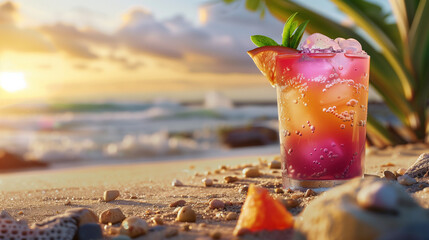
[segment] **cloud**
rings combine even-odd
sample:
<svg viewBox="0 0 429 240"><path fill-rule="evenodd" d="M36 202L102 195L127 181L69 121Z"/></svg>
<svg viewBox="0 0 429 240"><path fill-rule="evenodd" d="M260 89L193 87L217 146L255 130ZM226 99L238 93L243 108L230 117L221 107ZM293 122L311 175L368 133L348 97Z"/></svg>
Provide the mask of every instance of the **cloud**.
<svg viewBox="0 0 429 240"><path fill-rule="evenodd" d="M31 29L23 28L19 27L16 21L18 17L18 6L12 2L8 1L6 2L0 3L0 52L6 50L18 51L25 52L41 52L52 51L53 47L51 43L41 34L37 31Z"/></svg>

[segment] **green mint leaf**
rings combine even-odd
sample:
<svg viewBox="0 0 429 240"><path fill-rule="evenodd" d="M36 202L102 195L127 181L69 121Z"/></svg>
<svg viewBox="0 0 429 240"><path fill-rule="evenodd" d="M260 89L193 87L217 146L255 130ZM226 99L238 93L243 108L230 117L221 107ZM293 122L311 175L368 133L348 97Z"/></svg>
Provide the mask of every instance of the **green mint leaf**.
<svg viewBox="0 0 429 240"><path fill-rule="evenodd" d="M261 35L253 35L252 37L251 35L251 40L257 47L268 46L278 46L278 44L272 39L268 37Z"/></svg>
<svg viewBox="0 0 429 240"><path fill-rule="evenodd" d="M296 30L298 26L298 22L296 21L294 21L291 25L290 30L290 34L289 38L291 39L291 38Z"/></svg>
<svg viewBox="0 0 429 240"><path fill-rule="evenodd" d="M289 47L290 45L291 26L293 24L293 20L298 13L299 12L296 12L290 16L286 21L283 29L282 38L282 46Z"/></svg>
<svg viewBox="0 0 429 240"><path fill-rule="evenodd" d="M306 20L306 21L299 25L299 26L296 30L291 39L290 47L296 49L297 49L299 42L300 42L303 35L306 27L309 22L309 20Z"/></svg>

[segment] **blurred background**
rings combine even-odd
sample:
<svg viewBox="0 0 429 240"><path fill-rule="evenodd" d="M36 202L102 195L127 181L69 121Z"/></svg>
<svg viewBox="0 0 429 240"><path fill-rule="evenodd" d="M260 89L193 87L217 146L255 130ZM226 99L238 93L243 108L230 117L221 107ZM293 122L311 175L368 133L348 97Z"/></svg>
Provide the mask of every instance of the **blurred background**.
<svg viewBox="0 0 429 240"><path fill-rule="evenodd" d="M280 40L284 20L272 15L273 10L282 8L268 6L269 1L224 1L190 0L183 1L165 0L59 1L49 0L0 1L0 150L0 170L32 166L63 167L136 161L165 160L259 154L278 153L277 114L275 90L257 69L245 51L255 48L248 38L256 33ZM292 1L316 13L345 28L354 29L372 42L371 37L349 15L329 0ZM382 97L371 88L370 99L375 119L393 126L403 124L382 102ZM377 5L387 23L396 23L389 1L365 1ZM304 11L303 17L310 15Z"/></svg>

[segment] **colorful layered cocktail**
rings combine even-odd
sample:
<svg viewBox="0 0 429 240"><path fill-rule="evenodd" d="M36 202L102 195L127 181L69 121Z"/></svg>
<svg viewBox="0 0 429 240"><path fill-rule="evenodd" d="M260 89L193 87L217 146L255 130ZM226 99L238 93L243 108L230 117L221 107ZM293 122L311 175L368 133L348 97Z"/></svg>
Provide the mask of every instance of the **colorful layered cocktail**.
<svg viewBox="0 0 429 240"><path fill-rule="evenodd" d="M338 38L333 40L321 34L313 34L302 43L299 51L279 46L264 46L249 52L257 65L270 79L272 84L276 87L279 118L279 125L283 178L283 188L309 188L330 187L349 179L362 176L365 153L366 120L367 114L369 67L369 56L362 50L360 45L356 40Z"/></svg>

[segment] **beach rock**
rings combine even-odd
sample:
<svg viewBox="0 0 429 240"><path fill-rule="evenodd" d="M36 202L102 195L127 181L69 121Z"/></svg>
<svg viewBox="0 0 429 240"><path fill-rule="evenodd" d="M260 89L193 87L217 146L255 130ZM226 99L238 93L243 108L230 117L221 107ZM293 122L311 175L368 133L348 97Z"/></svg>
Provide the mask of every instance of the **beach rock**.
<svg viewBox="0 0 429 240"><path fill-rule="evenodd" d="M180 207L185 205L186 203L186 201L184 200L178 200L174 202L169 205L169 207Z"/></svg>
<svg viewBox="0 0 429 240"><path fill-rule="evenodd" d="M223 144L231 148L237 148L253 146L257 146L273 144L278 142L278 133L276 130L266 127L253 126L249 127L241 127L233 129L223 129L220 133L220 139Z"/></svg>
<svg viewBox="0 0 429 240"><path fill-rule="evenodd" d="M114 200L118 197L119 197L120 194L118 190L107 190L109 191L105 191L103 195L103 199L105 202L109 202Z"/></svg>
<svg viewBox="0 0 429 240"><path fill-rule="evenodd" d="M179 187L184 185L180 180L176 179L175 178L172 182L172 186Z"/></svg>
<svg viewBox="0 0 429 240"><path fill-rule="evenodd" d="M395 182L372 178L368 179L354 179L340 186L331 189L312 201L303 211L295 223L296 235L296 239L316 240L340 240L344 239L351 240L366 239L370 240L379 238L395 229L399 229L410 224L417 224L429 222L429 211L419 206L410 195L405 192L404 188ZM380 195L385 204L387 198L383 195L396 195L397 200L387 203L391 211L387 213L378 209L360 207L367 198L373 199L369 203L378 206ZM361 200L358 200L358 195L360 195Z"/></svg>
<svg viewBox="0 0 429 240"><path fill-rule="evenodd" d="M78 240L90 240L88 239L95 240L102 240L103 238L102 230L99 224L95 223L88 223L80 226L78 230Z"/></svg>
<svg viewBox="0 0 429 240"><path fill-rule="evenodd" d="M261 175L258 168L256 167L249 167L244 169L243 170L242 172L243 174L246 178L252 178L259 177Z"/></svg>
<svg viewBox="0 0 429 240"><path fill-rule="evenodd" d="M281 162L277 160L274 160L270 162L269 167L271 169L281 169Z"/></svg>
<svg viewBox="0 0 429 240"><path fill-rule="evenodd" d="M222 209L226 206L225 205L224 201L218 199L214 199L210 201L209 206L212 209Z"/></svg>
<svg viewBox="0 0 429 240"><path fill-rule="evenodd" d="M280 193L278 194L283 193L284 193L284 190L281 188L275 188L274 191L276 193Z"/></svg>
<svg viewBox="0 0 429 240"><path fill-rule="evenodd" d="M196 220L196 214L194 210L189 206L185 206L181 208L178 213L177 216L176 220L180 222L195 222Z"/></svg>
<svg viewBox="0 0 429 240"><path fill-rule="evenodd" d="M213 231L215 232L211 232L210 235L211 238L217 240L217 239L221 239L222 235L221 232L217 231Z"/></svg>
<svg viewBox="0 0 429 240"><path fill-rule="evenodd" d="M99 222L102 223L106 224L111 223L113 224L118 223L124 220L125 219L125 215L122 213L121 209L117 208L111 208L113 209L109 209L101 213L99 218Z"/></svg>
<svg viewBox="0 0 429 240"><path fill-rule="evenodd" d="M134 216L125 219L122 223L120 229L120 234L126 235L132 238L134 238L143 235L147 233L149 229L149 227L146 221L138 217Z"/></svg>
<svg viewBox="0 0 429 240"><path fill-rule="evenodd" d="M397 180L401 185L408 186L412 185L418 182L413 178L406 174L402 176L399 176L397 179Z"/></svg>
<svg viewBox="0 0 429 240"><path fill-rule="evenodd" d="M48 163L36 160L26 160L22 157L19 155L9 152L2 150L0 150L0 171L4 171L21 169L30 168L44 168L48 166Z"/></svg>
<svg viewBox="0 0 429 240"><path fill-rule="evenodd" d="M304 197L308 197L317 195L317 194L314 190L310 189L307 189L305 193L304 192Z"/></svg>
<svg viewBox="0 0 429 240"><path fill-rule="evenodd" d="M164 223L164 222L160 215L157 215L152 218L151 219L154 224L159 225L163 225Z"/></svg>
<svg viewBox="0 0 429 240"><path fill-rule="evenodd" d="M233 183L239 180L237 177L233 176L226 176L225 178L224 176L224 181L227 183Z"/></svg>
<svg viewBox="0 0 429 240"><path fill-rule="evenodd" d="M396 175L390 171L384 171L384 173L383 173L385 178L388 180L396 181L397 179Z"/></svg>
<svg viewBox="0 0 429 240"><path fill-rule="evenodd" d="M397 207L398 202L398 195L395 188L390 185L385 184L382 182L377 182L367 187L360 189L357 195L357 203L360 207L365 209L383 211L390 212L394 212Z"/></svg>
<svg viewBox="0 0 429 240"><path fill-rule="evenodd" d="M420 223L416 224L410 224L399 229L393 229L387 233L382 235L381 237L377 238L377 240L425 240L429 239L429 223Z"/></svg>
<svg viewBox="0 0 429 240"><path fill-rule="evenodd" d="M238 218L238 214L234 212L231 212L227 214L225 218L227 221L233 220L237 220Z"/></svg>
<svg viewBox="0 0 429 240"><path fill-rule="evenodd" d="M429 174L429 153L424 153L420 155L414 164L409 167L405 173L405 175L408 175L413 178L421 178L425 176L427 174Z"/></svg>
<svg viewBox="0 0 429 240"><path fill-rule="evenodd" d="M209 187L213 185L213 180L209 178L205 178L203 179L202 180L202 181L204 185L204 186Z"/></svg>
<svg viewBox="0 0 429 240"><path fill-rule="evenodd" d="M86 208L72 208L74 209L70 209L66 210L65 214L67 214L76 219L77 219L79 225L81 225L89 223L96 223L98 222L98 218L96 214L91 210Z"/></svg>
<svg viewBox="0 0 429 240"><path fill-rule="evenodd" d="M295 199L281 199L281 202L288 210L296 207L299 206L300 202Z"/></svg>
<svg viewBox="0 0 429 240"><path fill-rule="evenodd" d="M240 188L239 193L243 194L247 194L249 187L248 186L244 186Z"/></svg>

